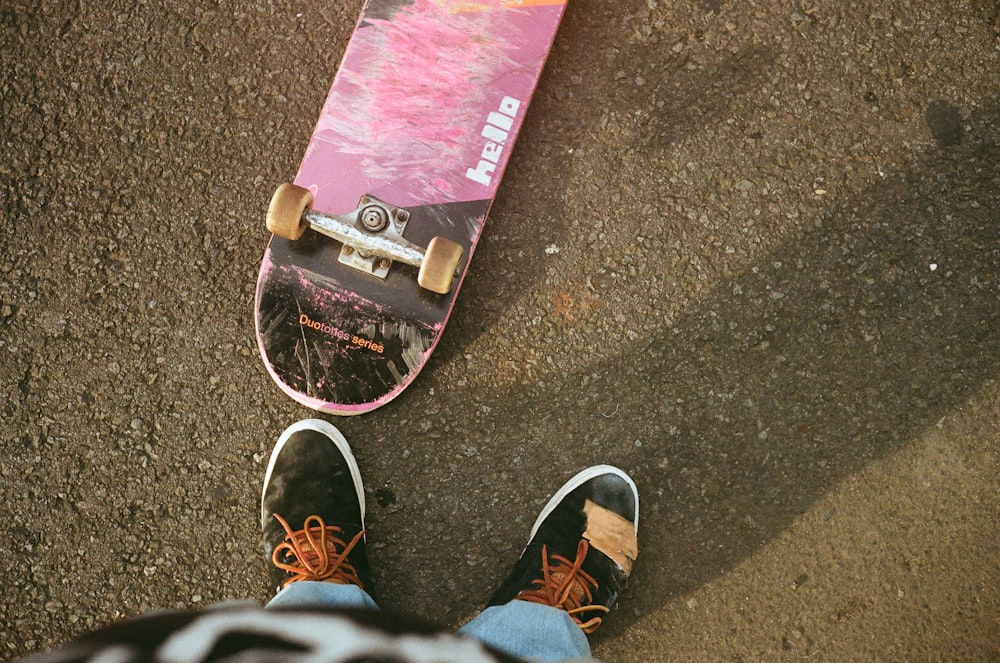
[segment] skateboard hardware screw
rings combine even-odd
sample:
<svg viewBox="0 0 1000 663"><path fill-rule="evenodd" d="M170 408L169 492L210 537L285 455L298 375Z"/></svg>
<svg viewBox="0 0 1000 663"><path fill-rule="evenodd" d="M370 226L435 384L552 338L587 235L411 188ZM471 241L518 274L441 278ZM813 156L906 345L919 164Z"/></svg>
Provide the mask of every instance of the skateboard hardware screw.
<svg viewBox="0 0 1000 663"><path fill-rule="evenodd" d="M406 223L409 218L409 214L406 210L400 209L396 209L396 218L399 223Z"/></svg>
<svg viewBox="0 0 1000 663"><path fill-rule="evenodd" d="M389 219L388 215L384 209L378 206L371 205L362 210L360 217L361 222L365 229L371 232L378 232L382 230L387 226Z"/></svg>
<svg viewBox="0 0 1000 663"><path fill-rule="evenodd" d="M385 269L387 269L390 265L390 261L384 258L380 260L379 264L380 268Z"/></svg>

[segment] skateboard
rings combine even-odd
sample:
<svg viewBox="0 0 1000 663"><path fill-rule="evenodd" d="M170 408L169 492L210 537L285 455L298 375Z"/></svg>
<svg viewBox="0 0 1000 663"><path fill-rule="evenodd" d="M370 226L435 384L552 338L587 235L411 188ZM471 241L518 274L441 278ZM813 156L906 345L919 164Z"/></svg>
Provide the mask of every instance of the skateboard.
<svg viewBox="0 0 1000 663"><path fill-rule="evenodd" d="M255 325L259 350L268 372L287 395L313 409L339 415L363 414L389 402L414 380L438 343L462 283L565 8L565 0L367 0L342 60L294 181L278 187L267 211L267 228L273 233L262 260L255 294Z"/></svg>

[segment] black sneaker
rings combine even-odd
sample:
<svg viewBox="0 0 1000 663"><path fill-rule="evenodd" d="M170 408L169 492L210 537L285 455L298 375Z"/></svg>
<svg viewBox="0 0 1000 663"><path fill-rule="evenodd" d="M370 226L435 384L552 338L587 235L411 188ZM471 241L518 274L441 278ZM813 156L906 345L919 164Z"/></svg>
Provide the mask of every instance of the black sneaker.
<svg viewBox="0 0 1000 663"><path fill-rule="evenodd" d="M261 512L264 544L272 585L277 592L295 581L308 580L357 585L371 594L371 582L366 553L364 525L365 503L363 486L358 466L344 437L333 425L322 420L310 419L293 424L279 438L271 455L263 484Z"/></svg>
<svg viewBox="0 0 1000 663"><path fill-rule="evenodd" d="M601 623L601 615L610 611L621 591L625 589L632 565L637 556L638 492L632 479L620 469L605 464L585 469L569 480L549 501L534 524L529 542L511 573L490 599L488 606L504 604L516 599L545 604L565 610L587 634L593 632Z"/></svg>

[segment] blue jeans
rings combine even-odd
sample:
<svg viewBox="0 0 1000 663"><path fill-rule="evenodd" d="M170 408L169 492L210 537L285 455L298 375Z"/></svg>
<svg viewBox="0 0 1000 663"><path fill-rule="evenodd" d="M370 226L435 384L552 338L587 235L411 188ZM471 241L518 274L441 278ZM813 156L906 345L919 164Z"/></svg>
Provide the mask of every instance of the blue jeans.
<svg viewBox="0 0 1000 663"><path fill-rule="evenodd" d="M489 607L460 629L457 633L475 639L513 656L541 661L563 661L569 659L590 659L590 650L586 635L563 610L525 601L515 600L503 605ZM372 598L358 586L300 580L281 591L267 607L312 608L362 608L379 609Z"/></svg>

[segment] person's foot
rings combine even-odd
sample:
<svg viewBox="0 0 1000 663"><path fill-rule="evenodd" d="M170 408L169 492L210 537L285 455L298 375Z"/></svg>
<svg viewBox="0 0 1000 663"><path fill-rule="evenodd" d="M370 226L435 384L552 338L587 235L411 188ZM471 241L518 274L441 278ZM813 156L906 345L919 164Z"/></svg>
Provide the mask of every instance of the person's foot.
<svg viewBox="0 0 1000 663"><path fill-rule="evenodd" d="M602 464L584 470L569 480L549 501L534 524L529 542L511 573L490 599L488 606L501 605L516 599L544 604L565 610L587 634L600 625L603 614L608 612L627 585L627 579L637 555L638 493L633 480L620 469Z"/></svg>
<svg viewBox="0 0 1000 663"><path fill-rule="evenodd" d="M333 425L319 419L310 419L293 424L280 436L271 455L263 485L261 511L264 545L272 587L279 591L293 582L306 580L358 585L371 594L371 582L366 553L364 525L365 503L363 486L358 466L344 437Z"/></svg>

